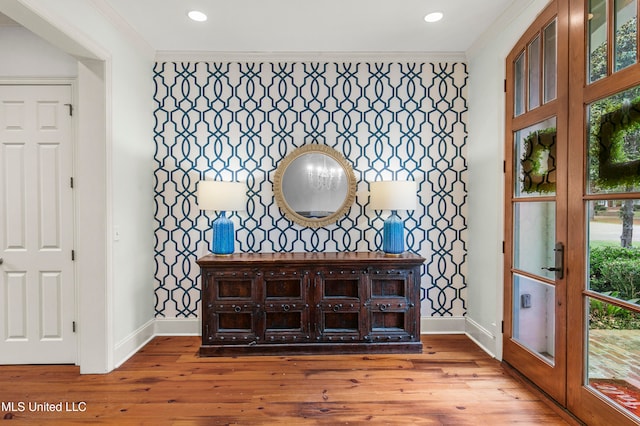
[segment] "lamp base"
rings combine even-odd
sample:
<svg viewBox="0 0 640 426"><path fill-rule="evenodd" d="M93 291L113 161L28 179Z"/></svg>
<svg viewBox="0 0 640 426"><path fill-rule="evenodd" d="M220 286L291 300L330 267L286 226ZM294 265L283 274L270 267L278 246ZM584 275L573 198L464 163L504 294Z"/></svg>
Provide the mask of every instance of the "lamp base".
<svg viewBox="0 0 640 426"><path fill-rule="evenodd" d="M234 226L232 221L226 217L225 212L221 212L218 218L212 224L212 234L211 252L217 256L228 256L233 254L235 241Z"/></svg>
<svg viewBox="0 0 640 426"><path fill-rule="evenodd" d="M404 253L404 225L398 216L396 211L392 211L391 215L385 220L383 230L383 250L387 256L398 256Z"/></svg>
<svg viewBox="0 0 640 426"><path fill-rule="evenodd" d="M398 258L403 256L404 252L400 253L390 253L384 252L384 257L393 258Z"/></svg>

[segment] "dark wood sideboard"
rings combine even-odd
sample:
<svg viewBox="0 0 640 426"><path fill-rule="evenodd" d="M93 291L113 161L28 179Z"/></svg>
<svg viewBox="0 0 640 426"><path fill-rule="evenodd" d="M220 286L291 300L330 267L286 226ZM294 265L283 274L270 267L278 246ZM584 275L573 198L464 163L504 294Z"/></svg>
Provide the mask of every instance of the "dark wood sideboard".
<svg viewBox="0 0 640 426"><path fill-rule="evenodd" d="M345 252L338 253L240 253L229 256L206 255L197 261L201 269L202 285L202 335L201 356L338 353L418 353L422 351L420 339L420 268L425 258L408 253L398 256L390 257L378 252Z"/></svg>

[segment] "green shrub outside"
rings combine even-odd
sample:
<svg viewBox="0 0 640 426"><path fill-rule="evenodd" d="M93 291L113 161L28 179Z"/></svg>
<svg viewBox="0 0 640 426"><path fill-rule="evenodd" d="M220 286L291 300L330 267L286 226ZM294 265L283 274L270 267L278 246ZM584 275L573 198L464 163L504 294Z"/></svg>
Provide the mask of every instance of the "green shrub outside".
<svg viewBox="0 0 640 426"><path fill-rule="evenodd" d="M602 265L601 269L603 281L608 282L613 289L612 291L618 293L620 298L627 300L637 299L640 295L640 261L631 259L620 259L613 260Z"/></svg>
<svg viewBox="0 0 640 426"><path fill-rule="evenodd" d="M626 248L614 246L591 247L590 254L590 289L597 292L634 303L638 303L640 299L640 248ZM620 307L597 300L592 298L590 305L590 327L602 329L640 329L640 316Z"/></svg>
<svg viewBox="0 0 640 426"><path fill-rule="evenodd" d="M592 248L590 252L590 289L601 293L614 292L618 294L621 299L628 300L640 297L640 249L636 248L627 248L611 246L600 247Z"/></svg>

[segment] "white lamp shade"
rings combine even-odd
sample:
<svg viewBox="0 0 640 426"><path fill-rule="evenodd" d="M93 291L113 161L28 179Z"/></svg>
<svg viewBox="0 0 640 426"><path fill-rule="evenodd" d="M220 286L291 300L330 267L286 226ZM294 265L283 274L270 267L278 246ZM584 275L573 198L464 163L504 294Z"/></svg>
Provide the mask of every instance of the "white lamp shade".
<svg viewBox="0 0 640 426"><path fill-rule="evenodd" d="M247 197L246 183L236 182L210 181L199 181L197 189L197 200L198 206L201 210L222 211L243 211L246 209Z"/></svg>
<svg viewBox="0 0 640 426"><path fill-rule="evenodd" d="M370 205L373 210L415 210L417 201L417 187L415 181L379 181L370 183L370 196L371 194Z"/></svg>

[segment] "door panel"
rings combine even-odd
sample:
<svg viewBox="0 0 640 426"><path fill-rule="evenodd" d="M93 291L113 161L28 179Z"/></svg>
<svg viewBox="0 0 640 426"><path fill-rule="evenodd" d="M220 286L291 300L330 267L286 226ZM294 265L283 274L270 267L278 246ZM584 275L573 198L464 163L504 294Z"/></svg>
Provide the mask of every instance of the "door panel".
<svg viewBox="0 0 640 426"><path fill-rule="evenodd" d="M505 177L505 277L503 359L563 405L566 398L566 287L562 262L556 265L557 249L566 243L566 215L561 214L566 207L567 112L563 110L566 100L567 58L561 54L566 52L566 25L561 25L561 17L566 17L566 10L562 11L556 2L552 2L539 16L511 52L507 60L506 122Z"/></svg>
<svg viewBox="0 0 640 426"><path fill-rule="evenodd" d="M77 357L76 338L73 328L75 313L75 290L73 264L71 258L73 246L73 202L70 181L72 166L71 118L66 105L71 103L71 89L69 85L41 86L18 85L14 86L0 85L0 163L2 167L0 178L0 257L3 261L0 265L0 364L25 363L74 363Z"/></svg>

